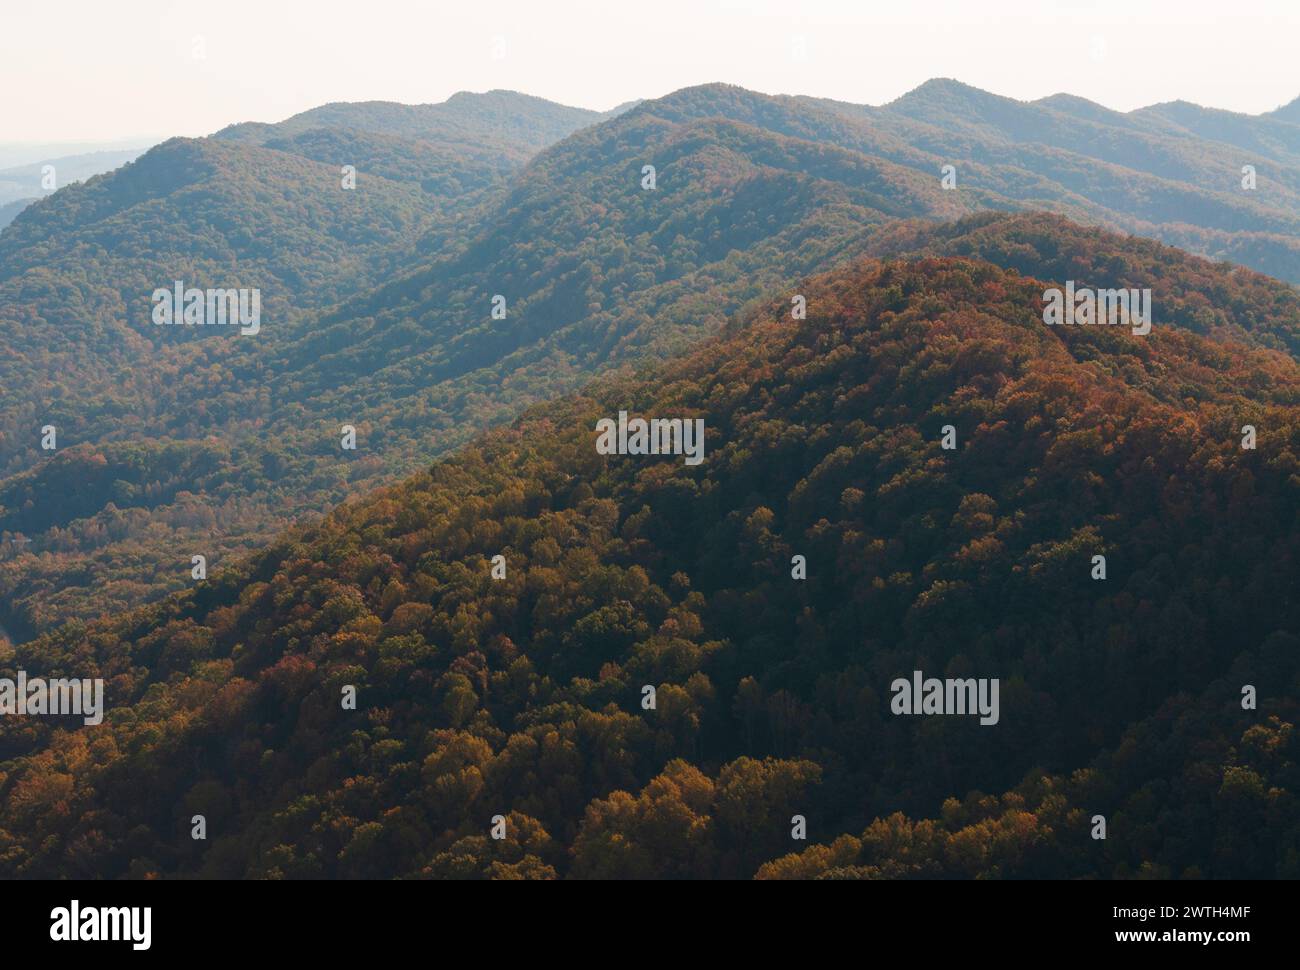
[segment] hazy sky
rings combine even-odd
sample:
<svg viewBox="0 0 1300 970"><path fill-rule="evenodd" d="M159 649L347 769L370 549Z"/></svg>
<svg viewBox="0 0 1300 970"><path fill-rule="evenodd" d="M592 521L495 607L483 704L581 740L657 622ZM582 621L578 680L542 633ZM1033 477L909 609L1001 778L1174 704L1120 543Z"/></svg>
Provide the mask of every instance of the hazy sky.
<svg viewBox="0 0 1300 970"><path fill-rule="evenodd" d="M601 109L697 83L721 80L768 93L800 93L875 105L893 99L930 77L945 76L1025 100L1065 90L1122 110L1177 99L1257 114L1300 96L1300 0L892 0L549 0L442 2L309 0L69 0L56 4L4 0L0 15L0 143L206 134L239 120L275 121L320 103L343 100L441 101L458 90L516 89L565 103Z"/></svg>

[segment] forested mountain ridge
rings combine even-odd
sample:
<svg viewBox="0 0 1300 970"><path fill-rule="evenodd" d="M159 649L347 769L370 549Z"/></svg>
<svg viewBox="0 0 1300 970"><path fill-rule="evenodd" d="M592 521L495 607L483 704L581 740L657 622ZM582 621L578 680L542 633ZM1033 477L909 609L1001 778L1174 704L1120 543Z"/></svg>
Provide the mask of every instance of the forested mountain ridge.
<svg viewBox="0 0 1300 970"><path fill-rule="evenodd" d="M193 349L177 348L167 329L145 324L149 305L141 299L137 328L164 348L158 358L141 362L144 335L116 336L123 325L110 313L101 353L77 366L94 378L56 386L50 405L23 395L23 410L9 418L12 477L0 485L0 531L35 542L0 555L0 585L8 595L10 628L35 633L61 617L98 615L184 583L187 570L174 571L179 548L219 558L268 538L299 514L323 511L348 496L407 472L534 402L573 389L596 370L676 347L717 329L730 311L796 273L815 271L848 255L868 231L895 216L958 216L968 208L930 178L841 149L785 137L714 117L675 126L640 108L580 132L520 171L508 188L472 211L439 224L447 241L426 257L427 268L404 274L321 313L271 321L257 338L195 336ZM51 460L33 459L30 431L48 421L61 427L67 448ZM304 167L320 164L276 151L207 141L200 154L263 157ZM645 151L655 152L663 176L654 192L639 186ZM361 444L354 461L337 449L342 424L358 427ZM36 341L40 371L57 372L46 341ZM77 499L42 511L74 481ZM505 298L506 318L492 319L493 296ZM371 179L410 194L417 186ZM316 186L315 205L336 204ZM129 352L133 367L111 366ZM94 345L71 327L66 336ZM186 441L192 454L178 465Z"/></svg>
<svg viewBox="0 0 1300 970"><path fill-rule="evenodd" d="M2 570L37 570L35 597L56 599L36 614L9 600L5 623L24 636L63 615L117 608L170 583L155 561L109 545L128 534L152 547L190 545L183 535L236 532L232 543L213 543L210 553L245 547L288 522L271 485L253 505L239 499L278 467L266 448L248 444L264 421L267 346L291 339L297 327L312 326L312 312L457 245L471 213L536 147L602 115L497 92L453 97L441 127L427 123L418 142L381 129L388 120L372 106L331 106L331 116L284 137L268 125L265 145L228 138L173 139L117 172L66 189L28 210L0 239L0 324L7 353L0 360L0 461L8 473L0 501ZM178 280L189 286L257 289L266 323L250 348L222 329L153 327L151 293ZM57 427L62 450L48 467L33 435L47 424ZM214 411L212 390L234 386L241 412ZM38 502L60 499L61 509L25 514L34 491ZM356 168L355 191L343 189L344 164ZM83 564L70 568L58 560L77 549ZM304 496L296 494L289 511L301 511ZM337 120L374 129L330 127ZM37 540L30 549L9 538Z"/></svg>
<svg viewBox="0 0 1300 970"><path fill-rule="evenodd" d="M1296 583L1300 578L1300 366L1289 354L1158 322L1146 338L1115 327L1045 327L1041 317L1044 280L958 256L864 262L775 291L719 338L634 378L615 374L485 436L411 481L350 504L166 602L20 646L9 665L50 675L104 676L111 705L103 726L62 730L35 719L0 723L0 870L10 875L447 877L1025 875L1067 858L1071 875L1296 875ZM931 675L1001 679L1001 719L991 727L963 717L915 718L890 714L890 682L919 669ZM598 455L595 422L619 413L704 419L705 459ZM811 841L835 845L790 859L792 815L806 815ZM1190 292L1195 261L1164 266L1168 292ZM1092 812L1113 812L1105 844L1087 838ZM207 817L209 842L188 838L192 813ZM1258 711L1240 708L1242 684L1258 688ZM791 293L807 298L807 320L791 319ZM1258 428L1257 449L1241 448L1243 423ZM506 840L488 838L495 815L506 818ZM356 711L339 703L348 684L358 689ZM1091 578L1097 553L1109 563L1105 580ZM642 707L644 685L658 688L654 710ZM792 575L793 556L806 557L806 580ZM940 445L949 424L958 447Z"/></svg>
<svg viewBox="0 0 1300 970"><path fill-rule="evenodd" d="M1151 289L1165 323L1194 332L1287 352L1300 361L1300 292L1264 274L1227 263L1217 263L1142 237L1121 238L1101 229L1081 226L1059 217L1042 213L1007 215L984 213L951 223L900 220L875 233L864 245L863 254L881 257L957 256L981 259L1018 272L1058 281L1075 280L1097 288Z"/></svg>
<svg viewBox="0 0 1300 970"><path fill-rule="evenodd" d="M1158 106L1124 114L1078 98L1060 95L1025 103L991 94L950 79L935 79L881 108L810 99L795 99L853 122L856 139L869 138L883 156L900 160L904 145L931 172L948 163L958 170L958 183L1005 195L1023 208L1049 209L1074 219L1153 237L1209 257L1229 259L1296 283L1300 281L1300 247L1295 238L1300 209L1300 181L1295 164L1300 157L1300 126L1268 116L1247 116L1188 106ZM1254 171L1254 187L1245 188L1243 166Z"/></svg>
<svg viewBox="0 0 1300 970"><path fill-rule="evenodd" d="M1269 166L1287 167L1286 121L1233 118L1257 137L1259 191L1240 189L1240 145L1200 138L1191 120L1113 111L1060 97L1029 105L939 80L879 109L705 84L599 116L506 92L457 96L442 105L328 105L276 125L237 126L207 140L172 142L102 183L43 202L0 237L0 304L7 356L0 358L0 391L0 621L26 637L65 619L121 610L186 584L191 554L215 561L268 540L290 522L408 473L531 404L573 390L595 373L681 349L766 292L861 254L957 246L1025 272L1144 286L1168 259L1199 276L1185 300L1154 282L1162 322L1295 351L1295 294L1278 283L1115 237L1021 221L956 240L903 238L894 220L952 220L976 211L1043 207L1092 224L1156 233L1204 251L1229 254L1295 280L1292 187ZM148 292L184 274L205 285L265 285L267 325L258 337L230 339L148 323ZM1043 233L1068 242L1069 259L1052 265L1034 240ZM61 449L53 458L36 448L38 428L57 425ZM339 167L356 164L357 191L340 191ZM339 450L343 425L358 429L357 452ZM956 167L955 189L943 188L942 165ZM655 167L655 188L642 188L646 165ZM534 156L536 144L568 135Z"/></svg>
<svg viewBox="0 0 1300 970"><path fill-rule="evenodd" d="M116 172L64 190L54 200L33 208L0 238L0 284L40 270L55 276L121 279L125 310L91 308L97 316L117 315L112 322L149 338L148 302L129 300L137 277L155 278L163 268L193 272L226 283L222 272L259 281L269 269L266 291L279 315L327 306L393 272L396 259L406 258L435 215L470 207L482 189L499 184L539 148L602 116L503 91L482 95L461 94L442 105L330 105L277 125L254 126L263 138L237 138L225 131L209 139L172 139ZM381 108L420 115L456 106L441 124L396 124ZM357 169L361 191L344 192L340 178L344 164ZM364 275L356 267L381 253L387 262ZM11 312L25 295L6 293L0 307ZM38 313L59 308L57 300L39 299ZM418 141L398 134L415 130L423 136ZM207 333L201 328L186 332L192 339Z"/></svg>
<svg viewBox="0 0 1300 970"><path fill-rule="evenodd" d="M603 113L570 107L515 92L497 90L480 94L461 92L438 104L407 105L389 102L334 103L315 108L275 124L249 123L231 126L213 135L216 140L267 147L334 164L350 164L359 171L397 181L415 181L439 198L459 198L471 191L500 185L538 152L582 128L616 116L623 108Z"/></svg>
<svg viewBox="0 0 1300 970"><path fill-rule="evenodd" d="M232 286L262 283L269 312L279 316L333 303L377 272L365 262L375 252L413 239L428 219L421 193L416 187L376 179L364 196L338 191L339 169L284 153L205 140L172 139L113 173L71 187L30 207L0 238L0 285L5 285L4 310L28 311L54 335L71 328L55 299L24 299L24 284L51 278L63 286L99 282L115 291L111 306L80 308L116 325L115 342L149 341L159 343L213 336L203 328L188 328L179 335L150 327L152 289L188 272L192 280ZM94 338L77 328L71 335L83 348ZM44 329L36 335L43 344L50 337Z"/></svg>

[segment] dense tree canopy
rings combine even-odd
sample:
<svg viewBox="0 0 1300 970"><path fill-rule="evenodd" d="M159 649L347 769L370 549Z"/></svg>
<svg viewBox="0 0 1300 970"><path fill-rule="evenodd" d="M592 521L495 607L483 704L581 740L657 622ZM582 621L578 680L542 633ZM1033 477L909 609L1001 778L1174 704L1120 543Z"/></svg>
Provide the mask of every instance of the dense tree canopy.
<svg viewBox="0 0 1300 970"><path fill-rule="evenodd" d="M1249 118L1171 104L1123 115L1064 95L1027 104L937 80L884 107L868 107L704 85L600 115L505 91L456 95L440 105L328 104L275 124L237 124L205 140L171 140L125 168L32 205L0 238L0 624L21 641L69 618L89 619L130 608L182 587L191 554L223 562L344 500L407 475L530 405L573 390L596 373L680 350L771 290L865 253L914 252L980 256L1049 279L1128 279L1158 288L1166 320L1203 333L1226 327L1296 350L1294 291L1150 244L1040 226L879 233L892 219L950 219L980 210L1044 209L1300 281L1300 129L1282 116ZM194 286L255 287L262 293L265 325L258 338L150 325L150 292L179 278ZM1169 294L1156 270L1178 261L1189 294ZM67 506L52 509L48 481L81 483ZM55 425L61 448L54 458L37 447L38 429ZM342 424L358 428L359 452L347 457L337 447ZM356 190L340 190L340 166L357 168ZM656 191L639 188L644 165L657 166ZM1065 233L1064 259L1037 244ZM1241 188L1241 165L1257 169L1256 189ZM957 182L946 192L939 174L952 163ZM489 314L496 295L507 300L504 320Z"/></svg>
<svg viewBox="0 0 1300 970"><path fill-rule="evenodd" d="M110 714L98 728L7 718L0 725L0 872L27 877L55 874L523 878L614 876L1296 876L1300 836L1295 800L1300 548L1300 365L1250 337L1277 325L1269 313L1227 317L1201 335L1162 321L1147 338L1114 327L1045 327L1040 317L1044 280L964 257L864 262L799 284L809 315L792 321L789 291L779 291L697 350L636 376L613 375L490 433L410 481L346 505L166 601L98 623L66 627L20 647L6 668L105 678ZM891 715L890 682L917 669L939 676L1000 678L1001 721L990 728L968 718ZM618 413L705 419L705 461L596 454L596 421ZM1161 292L1191 294L1198 270L1168 260ZM208 817L209 842L188 838L193 813ZM1093 814L1109 817L1107 841L1088 837ZM806 819L808 843L791 840L794 815ZM1258 709L1242 709L1242 685L1258 689ZM1245 423L1258 428L1258 448L1240 447ZM1089 575L1096 554L1109 563L1104 582ZM345 685L357 687L355 711L339 703ZM807 579L793 578L792 557L806 557ZM955 428L958 448L942 449L943 427Z"/></svg>

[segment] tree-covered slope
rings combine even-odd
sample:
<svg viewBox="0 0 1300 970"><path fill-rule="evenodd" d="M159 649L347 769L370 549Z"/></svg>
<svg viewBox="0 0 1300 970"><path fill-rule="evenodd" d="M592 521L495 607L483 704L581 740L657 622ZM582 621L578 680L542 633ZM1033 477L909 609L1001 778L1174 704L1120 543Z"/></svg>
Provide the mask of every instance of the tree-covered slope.
<svg viewBox="0 0 1300 970"><path fill-rule="evenodd" d="M162 330L151 325L151 292L179 278L195 286L260 287L268 323L314 307L328 306L376 278L378 253L415 238L430 219L419 189L373 177L363 193L342 190L338 169L281 152L204 140L173 139L114 172L68 188L29 207L0 238L0 314L7 323L18 315L31 343L46 352L119 354L138 342L168 345L215 335L205 327ZM81 291L76 302L66 294L67 288Z"/></svg>
<svg viewBox="0 0 1300 970"><path fill-rule="evenodd" d="M1166 323L1198 333L1224 337L1258 346L1285 351L1300 360L1300 292L1261 273L1228 263L1215 262L1140 236L1123 238L1104 230L1082 226L1044 212L1007 215L984 213L950 223L896 221L872 236L863 251L874 256L960 256L985 260L1020 273L1059 281L1076 280L1097 288L1151 289Z"/></svg>
<svg viewBox="0 0 1300 970"><path fill-rule="evenodd" d="M413 247L429 251L415 271L387 273L388 281L323 311L284 310L267 296L267 321L258 337L194 337L193 348L179 347L172 328L152 327L138 246L114 249L123 264L109 297L132 313L125 321L110 314L101 335L67 324L65 341L38 340L22 347L14 364L34 373L26 391L15 392L5 431L10 476L0 484L0 531L33 542L0 550L0 578L12 631L34 633L67 616L91 616L138 603L180 583L178 549L219 558L265 540L301 514L320 512L365 488L393 479L541 399L572 389L596 371L677 347L717 329L728 314L782 281L835 264L889 217L956 217L974 205L943 191L934 179L855 153L717 118L674 124L642 108L580 132L538 158L474 211L437 222ZM372 175L352 193L337 191L336 169L279 151L209 139L200 157L263 158L321 176L261 190L302 196L294 211L321 209L331 220L376 220L383 211L367 202L378 183L422 211L420 186ZM309 249L297 274L331 273L345 240L327 232L301 236ZM248 232L248 246L275 266L292 265L293 254ZM60 428L64 445L52 458L36 449L34 431L49 422ZM371 266L383 273L402 252L384 236ZM53 287L62 276L34 266L23 285ZM338 448L343 424L358 428L360 446L352 456ZM103 287L100 259L82 258L93 286ZM644 164L657 165L657 187L640 187ZM80 482L74 502L52 485L69 479ZM218 234L175 250L201 252ZM505 318L493 318L493 297L504 297ZM183 169L172 165L165 176L188 185ZM261 218L275 219L285 206L267 204ZM184 444L204 460L179 462ZM332 277L360 289L359 273ZM260 275L250 269L237 277L247 286ZM82 303L59 300L71 317ZM71 369L77 382L49 379ZM66 235L50 229L47 246ZM349 129L320 135L346 138Z"/></svg>
<svg viewBox="0 0 1300 970"><path fill-rule="evenodd" d="M1089 224L1149 234L1300 280L1284 121L1233 116L1220 142L1184 111L1121 114L1060 96L1029 105L938 80L880 109L703 85L600 116L505 92L457 96L442 105L329 105L276 125L241 126L208 140L165 145L106 183L35 206L4 236L12 280L0 283L0 324L12 338L0 363L0 541L0 580L0 622L24 638L63 620L127 608L182 585L192 553L218 560L267 540L291 521L407 473L529 405L573 389L596 373L679 350L767 291L864 253L966 251L1030 273L1154 288L1163 323L1295 350L1298 325L1290 287L1145 243L1077 229L1045 231L1067 248L1060 258L1037 248L1035 221L975 228L969 223L917 240L894 220L948 221L981 210L1049 209ZM264 288L268 324L257 338L226 339L149 324L147 292L183 273ZM1260 153L1258 190L1240 188L1239 162ZM1190 288L1185 297L1166 288L1160 267L1173 260ZM61 450L52 457L35 445L46 423L59 427ZM357 190L339 191L340 165L357 165ZM357 452L340 451L344 425L358 429ZM75 500L56 502L53 486L76 481ZM941 167L956 165L956 189L942 187ZM647 165L655 167L654 189L642 188Z"/></svg>
<svg viewBox="0 0 1300 970"><path fill-rule="evenodd" d="M1300 579L1300 366L1287 354L1158 322L1147 338L1121 328L1045 327L1040 316L1044 280L968 258L867 262L775 292L721 337L639 376L614 375L486 436L412 480L351 504L168 601L94 625L70 627L18 648L6 672L105 678L110 713L99 728L8 717L0 726L0 870L9 875L409 876L744 876L791 874L1032 874L1061 859L1060 875L1117 875L1295 875L1296 582ZM918 669L937 677L998 678L1000 720L891 715L891 682ZM597 421L621 412L705 421L705 459L597 454ZM806 816L810 841L838 846L788 860L792 815ZM1112 842L1087 838L1093 813L1108 813ZM1171 263L1161 284L1177 294L1195 286ZM193 814L206 816L208 841L189 838ZM791 293L807 298L807 320L791 319ZM1257 687L1258 710L1240 708L1242 685ZM1258 448L1241 448L1243 424L1257 428ZM505 817L506 839L489 837L494 815ZM1106 579L1092 579L1096 554L1107 557ZM645 685L658 688L654 710L642 706Z"/></svg>

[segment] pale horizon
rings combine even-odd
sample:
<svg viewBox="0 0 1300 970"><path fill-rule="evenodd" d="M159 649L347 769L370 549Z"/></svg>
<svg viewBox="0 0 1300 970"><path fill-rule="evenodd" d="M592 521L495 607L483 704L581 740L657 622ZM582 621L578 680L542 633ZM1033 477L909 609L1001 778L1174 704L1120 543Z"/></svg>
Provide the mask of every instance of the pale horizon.
<svg viewBox="0 0 1300 970"><path fill-rule="evenodd" d="M262 4L231 0L215 18L200 4L178 0L143 0L131 12L74 0L58 16L74 26L52 31L48 12L29 6L0 14L0 78L9 90L29 93L6 104L0 144L154 141L174 136L199 137L245 121L275 122L328 102L439 103L460 91L510 90L597 111L704 83L730 83L764 94L804 95L872 106L887 103L933 78L944 77L1023 102L1065 92L1123 112L1176 99L1244 114L1264 114L1300 97L1300 65L1293 53L1300 31L1300 5L1273 0L1239 3L1228 12L1216 1L1068 0L1050 5L1014 0L996 12L945 0L899 11L893 4L811 0L792 13L770 0L660 3L621 11L583 0L545 9L515 0L473 5L376 0L361 7L341 2Z"/></svg>

